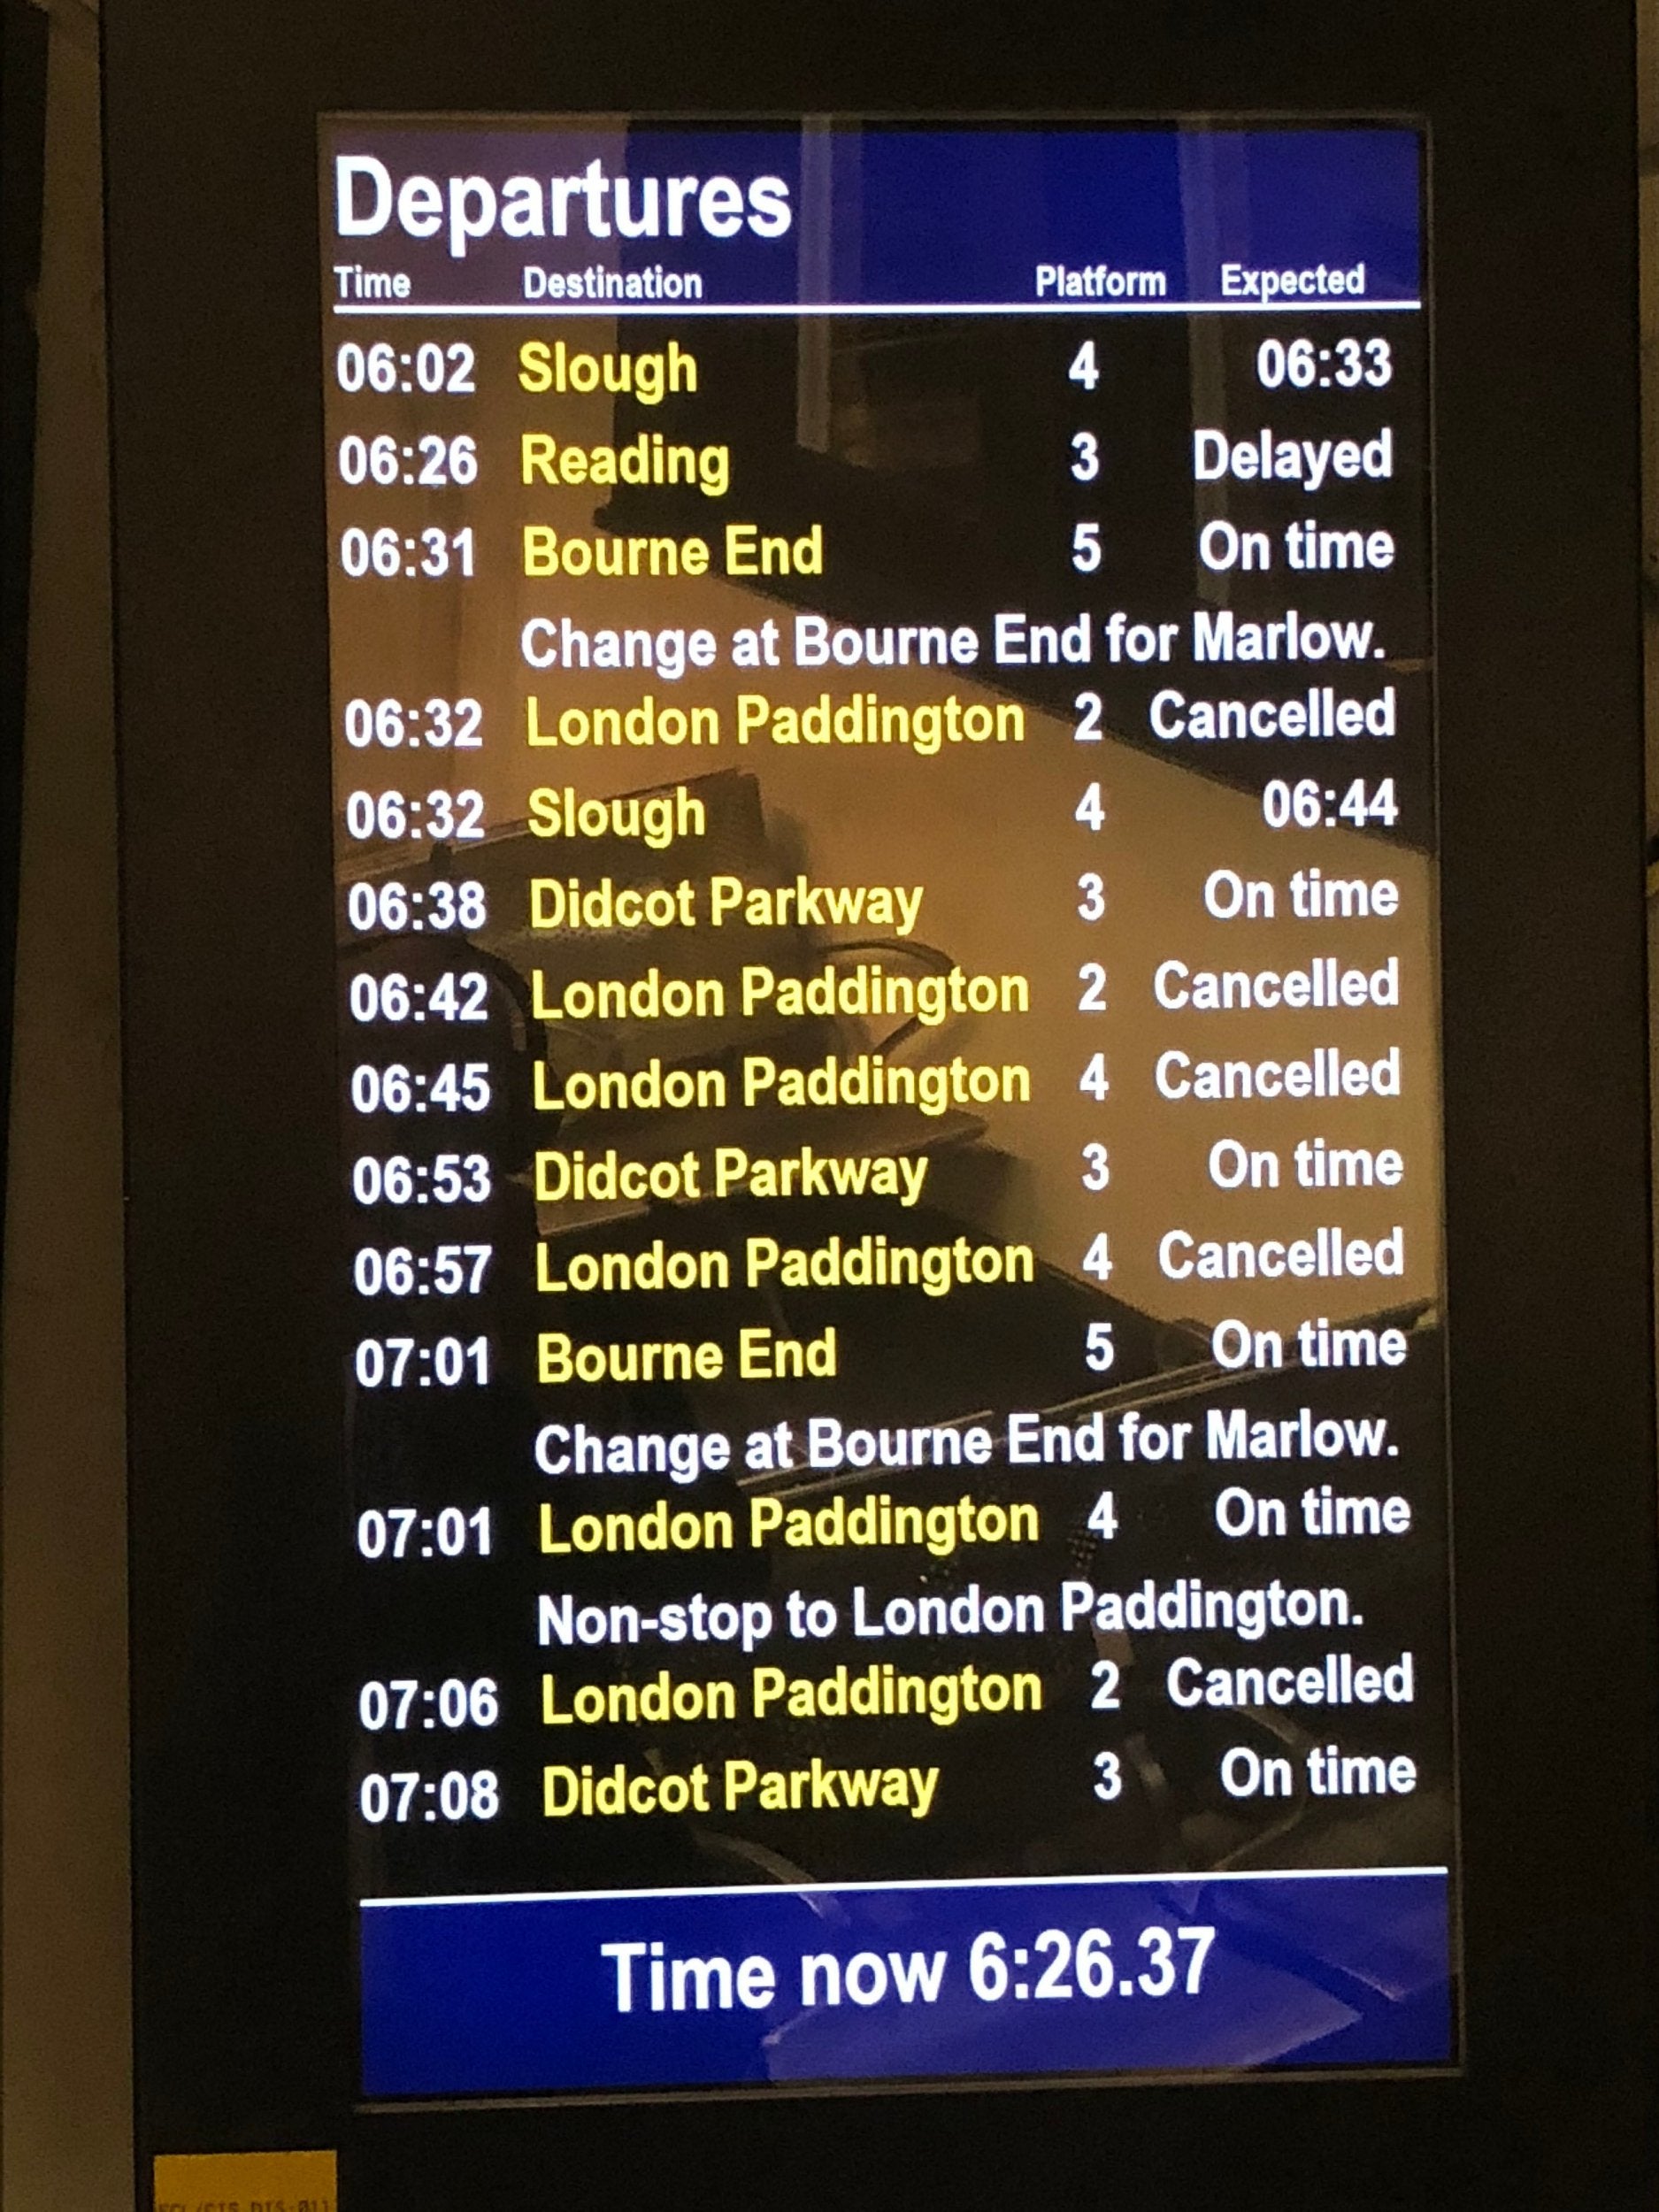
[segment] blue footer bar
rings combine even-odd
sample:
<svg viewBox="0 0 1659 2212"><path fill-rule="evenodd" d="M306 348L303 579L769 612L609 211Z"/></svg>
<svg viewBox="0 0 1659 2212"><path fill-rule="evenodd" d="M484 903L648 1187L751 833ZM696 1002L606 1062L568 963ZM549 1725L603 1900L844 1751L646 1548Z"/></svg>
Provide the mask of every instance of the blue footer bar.
<svg viewBox="0 0 1659 2212"><path fill-rule="evenodd" d="M1398 1872L1037 1880L754 1888L366 1902L361 1914L364 2093L385 2098L1064 2074L1445 2063L1453 2056L1448 1878L1444 1869Z"/></svg>

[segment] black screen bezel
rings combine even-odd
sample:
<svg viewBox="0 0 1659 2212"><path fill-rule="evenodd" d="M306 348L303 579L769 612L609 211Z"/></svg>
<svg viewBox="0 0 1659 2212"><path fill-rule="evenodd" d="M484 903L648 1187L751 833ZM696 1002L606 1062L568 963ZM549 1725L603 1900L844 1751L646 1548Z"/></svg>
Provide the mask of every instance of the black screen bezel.
<svg viewBox="0 0 1659 2212"><path fill-rule="evenodd" d="M1609 2185L1645 2154L1655 1808L1655 1555L1640 834L1632 35L1622 9L1580 0L1571 72L1547 29L1509 21L1493 44L1481 10L1414 5L1338 29L1323 11L1286 4L1138 21L1039 10L1013 47L989 8L833 17L319 4L223 20L193 0L113 1L105 30L125 929L138 2058L141 2171L153 2151L338 2140L354 2202L538 2201L537 2171L621 2195L661 2158L856 2179L949 2178L979 2201L989 2130L999 2170L1026 2188L1099 2173L1088 2092L356 2116L334 1640L345 1506L338 1490L332 1196L292 1133L334 1117L315 135L320 112L347 111L1379 115L1426 123L1433 150L1437 619L1450 1307L1469 2065L1463 2080L1210 2085L1178 2128L1165 2088L1140 2087L1110 2106L1112 2175L1168 2193L1246 2163L1289 2184L1353 2175L1353 2201L1461 2200L1451 2178L1509 2170L1520 2200L1562 2161L1541 2201L1617 2200Z"/></svg>

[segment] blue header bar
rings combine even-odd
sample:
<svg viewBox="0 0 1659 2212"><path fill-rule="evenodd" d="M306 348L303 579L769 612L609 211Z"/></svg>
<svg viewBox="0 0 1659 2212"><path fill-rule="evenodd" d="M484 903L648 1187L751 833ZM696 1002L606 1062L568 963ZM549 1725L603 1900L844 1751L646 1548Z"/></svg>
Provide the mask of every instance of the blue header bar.
<svg viewBox="0 0 1659 2212"><path fill-rule="evenodd" d="M596 127L585 122L504 127L331 119L324 127L324 210L334 311L342 314L709 312L1306 312L1416 307L1422 289L1420 137L1409 128L1205 129L1167 127Z"/></svg>

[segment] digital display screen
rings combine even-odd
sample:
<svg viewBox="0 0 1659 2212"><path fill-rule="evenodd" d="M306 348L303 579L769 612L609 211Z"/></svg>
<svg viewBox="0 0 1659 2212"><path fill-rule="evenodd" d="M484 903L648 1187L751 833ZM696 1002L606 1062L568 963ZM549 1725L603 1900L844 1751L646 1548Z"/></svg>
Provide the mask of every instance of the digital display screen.
<svg viewBox="0 0 1659 2212"><path fill-rule="evenodd" d="M365 2101L1440 2067L1455 2062L1455 1828L1445 1385L1424 139L1403 126L660 120L326 118L320 172L337 923L350 1785Z"/></svg>

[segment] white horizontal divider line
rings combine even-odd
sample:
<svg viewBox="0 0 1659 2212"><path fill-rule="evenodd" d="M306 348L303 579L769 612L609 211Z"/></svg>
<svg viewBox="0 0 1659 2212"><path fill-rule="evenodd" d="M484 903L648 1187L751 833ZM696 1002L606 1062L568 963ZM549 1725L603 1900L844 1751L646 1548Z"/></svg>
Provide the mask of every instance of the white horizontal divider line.
<svg viewBox="0 0 1659 2212"><path fill-rule="evenodd" d="M1413 299L1394 301L1207 302L1202 301L854 303L759 303L745 304L673 302L549 301L498 303L328 303L331 314L341 318L534 317L555 319L584 316L724 316L727 317L925 316L1210 314L1245 313L1289 316L1320 313L1348 315L1421 311L1423 302Z"/></svg>
<svg viewBox="0 0 1659 2212"><path fill-rule="evenodd" d="M725 1896L810 1896L872 1892L1007 1889L1032 1891L1066 1886L1133 1886L1188 1889L1219 1883L1369 1880L1450 1876L1445 1865L1392 1868L1301 1869L969 1878L886 1881L719 1885L705 1886L575 1892L505 1893L360 1899L362 1910L386 1910L442 1906L611 1901L623 1904L664 1899Z"/></svg>

